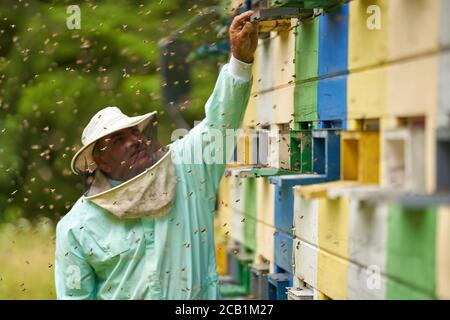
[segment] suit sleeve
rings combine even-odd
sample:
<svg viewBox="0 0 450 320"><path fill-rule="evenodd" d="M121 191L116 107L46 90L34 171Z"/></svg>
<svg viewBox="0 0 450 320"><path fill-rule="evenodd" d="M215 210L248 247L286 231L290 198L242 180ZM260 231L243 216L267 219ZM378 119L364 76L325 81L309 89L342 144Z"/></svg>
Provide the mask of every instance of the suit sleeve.
<svg viewBox="0 0 450 320"><path fill-rule="evenodd" d="M212 190L216 190L225 169L226 164L232 156L236 143L235 138L236 130L240 128L250 96L252 83L251 66L236 59L232 56L229 63L223 66L216 82L213 92L207 101L205 107L205 117L201 123L196 126L183 138L174 142L172 146L176 163L180 163L188 168L193 166L198 167Z"/></svg>

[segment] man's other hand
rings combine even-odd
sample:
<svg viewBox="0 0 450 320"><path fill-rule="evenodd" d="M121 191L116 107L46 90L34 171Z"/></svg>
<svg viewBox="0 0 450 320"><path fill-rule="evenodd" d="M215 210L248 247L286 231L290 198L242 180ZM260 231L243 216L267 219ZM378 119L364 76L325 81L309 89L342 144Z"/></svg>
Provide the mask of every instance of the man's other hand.
<svg viewBox="0 0 450 320"><path fill-rule="evenodd" d="M231 51L234 57L239 60L246 63L252 63L255 50L256 50L258 41L258 29L257 22L250 22L250 16L255 12L250 10L235 17L232 22L229 33L230 35Z"/></svg>

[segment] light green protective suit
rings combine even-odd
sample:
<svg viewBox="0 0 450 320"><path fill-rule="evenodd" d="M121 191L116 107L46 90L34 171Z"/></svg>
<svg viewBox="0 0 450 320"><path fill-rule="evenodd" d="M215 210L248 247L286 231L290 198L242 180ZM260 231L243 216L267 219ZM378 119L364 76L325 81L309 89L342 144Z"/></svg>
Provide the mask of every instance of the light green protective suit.
<svg viewBox="0 0 450 320"><path fill-rule="evenodd" d="M193 149L197 142L201 142L204 154L210 153L217 154L217 150L209 148L209 129L218 129L225 135L225 129L236 129L240 127L250 95L252 79L239 78L233 70L238 67L230 62L222 68L213 92L205 106L206 118L181 139L171 143L170 148L173 155L179 157L175 165L175 170L178 180L174 202L170 212L161 218L142 217L130 219L121 219L82 196L59 222L56 231L55 284L58 299L219 299L220 295L216 267L214 236L214 225L216 194L218 186L225 169L225 162L208 164L204 161L198 164L178 163L183 153Z"/></svg>

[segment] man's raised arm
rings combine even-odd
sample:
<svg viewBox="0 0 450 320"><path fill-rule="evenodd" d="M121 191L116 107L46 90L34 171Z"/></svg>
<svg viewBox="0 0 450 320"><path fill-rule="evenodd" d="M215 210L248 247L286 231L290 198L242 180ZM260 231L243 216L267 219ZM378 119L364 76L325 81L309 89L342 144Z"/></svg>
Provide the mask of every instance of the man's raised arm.
<svg viewBox="0 0 450 320"><path fill-rule="evenodd" d="M234 148L235 143L225 137L230 134L229 129L236 129L240 128L250 96L252 84L252 69L253 56L257 46L258 38L256 23L250 23L250 17L253 11L248 11L235 17L230 27L229 33L232 53L230 60L221 70L213 91L205 106L205 119L191 130L184 138L173 143L172 149L175 153L175 162L187 165L203 165L208 182L212 183L213 188L217 187L224 170L228 155Z"/></svg>

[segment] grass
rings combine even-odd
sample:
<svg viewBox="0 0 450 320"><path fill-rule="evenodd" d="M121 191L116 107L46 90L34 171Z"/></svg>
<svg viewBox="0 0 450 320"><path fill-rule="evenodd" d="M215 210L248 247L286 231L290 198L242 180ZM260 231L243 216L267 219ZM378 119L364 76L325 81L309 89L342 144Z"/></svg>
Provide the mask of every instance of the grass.
<svg viewBox="0 0 450 320"><path fill-rule="evenodd" d="M51 221L45 220L33 226L25 219L21 219L18 224L4 224L0 225L0 299L7 299L11 300L22 299L55 299L54 278L54 252L55 248L54 231L54 227Z"/></svg>

